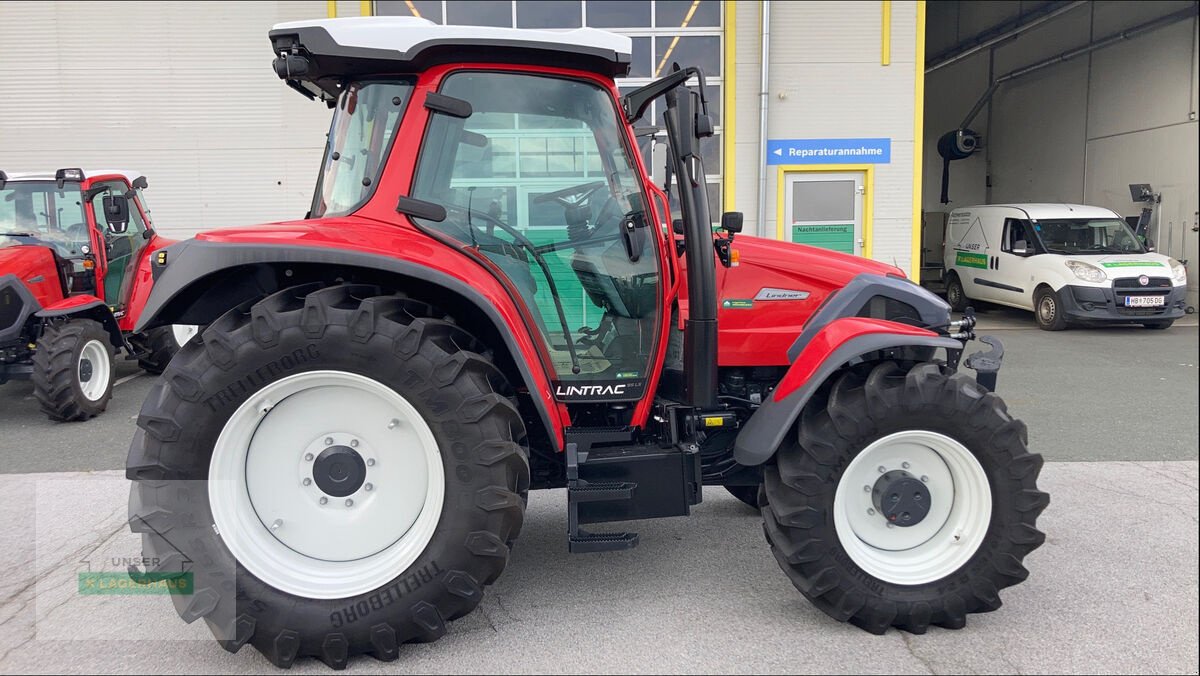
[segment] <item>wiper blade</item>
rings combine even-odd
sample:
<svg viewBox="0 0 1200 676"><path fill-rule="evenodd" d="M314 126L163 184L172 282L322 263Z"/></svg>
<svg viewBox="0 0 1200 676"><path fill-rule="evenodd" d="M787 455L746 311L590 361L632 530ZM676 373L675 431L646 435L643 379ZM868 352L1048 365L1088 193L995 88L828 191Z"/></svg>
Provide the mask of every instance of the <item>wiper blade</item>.
<svg viewBox="0 0 1200 676"><path fill-rule="evenodd" d="M31 232L0 232L0 235L12 237L36 237L36 234Z"/></svg>
<svg viewBox="0 0 1200 676"><path fill-rule="evenodd" d="M579 374L581 369L575 347L575 340L570 330L553 276L545 259L536 246L517 229L501 220L484 212L475 211L469 208L465 210L469 217L474 216L479 216L499 227L513 237L515 242L530 253L543 272L548 284L561 328L563 332L572 366L572 374ZM471 233L474 240L474 227L467 225Z"/></svg>

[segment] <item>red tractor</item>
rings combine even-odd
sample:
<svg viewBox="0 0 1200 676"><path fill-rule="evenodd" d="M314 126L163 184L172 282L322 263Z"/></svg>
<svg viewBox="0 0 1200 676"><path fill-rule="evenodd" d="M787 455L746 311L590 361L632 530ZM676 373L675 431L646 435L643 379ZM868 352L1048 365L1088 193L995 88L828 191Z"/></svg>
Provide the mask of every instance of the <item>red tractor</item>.
<svg viewBox="0 0 1200 676"><path fill-rule="evenodd" d="M998 609L1000 590L1026 579L1022 558L1044 541L1034 522L1049 500L1035 485L1043 459L1027 450L1026 430L992 391L1002 352L998 342L962 361L974 319L952 321L949 306L888 265L802 246L739 236L741 214L725 213L713 229L699 145L713 132L699 70L685 67L621 97L613 81L629 69L630 39L590 29L563 32L435 25L420 19L376 18L283 23L270 31L277 74L292 88L334 110L309 218L299 221L209 232L167 249L154 260L155 286L138 329L181 323L207 326L171 363L144 403L128 459L130 522L153 566L129 571L139 582L185 577L188 593L171 596L183 620L205 619L228 651L250 643L280 667L311 655L338 669L359 653L395 660L403 642L437 640L449 621L469 613L502 572L519 535L529 489L566 488L566 544L573 553L626 550L639 543L636 533L595 530L596 523L687 515L706 485L721 485L760 510L771 552L798 590L829 615L875 633L963 627L968 614ZM630 125L654 105L661 111L668 143L672 199L649 180Z"/></svg>
<svg viewBox="0 0 1200 676"><path fill-rule="evenodd" d="M0 171L0 384L15 379L32 379L36 397L43 411L55 420L73 421L89 419L105 410L113 390L115 352L124 350L150 373L160 373L189 332L185 327L159 327L142 334L132 332L151 289L150 255L171 242L155 234L141 192L148 186L145 177L125 171L88 171L70 167L51 174L24 173L10 175Z"/></svg>

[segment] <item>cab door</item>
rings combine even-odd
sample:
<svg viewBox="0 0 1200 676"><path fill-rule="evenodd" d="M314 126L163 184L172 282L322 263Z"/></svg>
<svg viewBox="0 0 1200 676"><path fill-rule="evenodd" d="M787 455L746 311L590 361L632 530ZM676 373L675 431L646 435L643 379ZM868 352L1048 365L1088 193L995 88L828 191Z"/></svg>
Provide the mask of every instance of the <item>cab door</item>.
<svg viewBox="0 0 1200 676"><path fill-rule="evenodd" d="M107 180L97 183L95 187L105 187L105 191L99 191L92 197L91 204L95 218L98 239L104 262L103 270L102 297L108 305L116 311L123 310L128 302L137 261L142 250L148 243L149 229L141 209L140 199L131 199L127 229L121 233L112 233L104 213L102 201L105 195L124 195L131 189L124 180Z"/></svg>

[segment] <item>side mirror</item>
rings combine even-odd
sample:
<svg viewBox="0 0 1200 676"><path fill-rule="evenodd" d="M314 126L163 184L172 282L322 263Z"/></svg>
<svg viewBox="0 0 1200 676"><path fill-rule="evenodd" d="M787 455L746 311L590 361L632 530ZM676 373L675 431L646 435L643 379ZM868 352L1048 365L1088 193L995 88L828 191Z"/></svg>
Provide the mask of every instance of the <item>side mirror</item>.
<svg viewBox="0 0 1200 676"><path fill-rule="evenodd" d="M145 189L149 186L147 180L145 176L140 176L135 178L131 186L135 189Z"/></svg>
<svg viewBox="0 0 1200 676"><path fill-rule="evenodd" d="M731 211L723 213L721 219L721 228L731 234L736 234L742 232L744 216L742 212Z"/></svg>
<svg viewBox="0 0 1200 676"><path fill-rule="evenodd" d="M675 235L681 235L681 236L685 234L684 223L682 219L672 219L672 229Z"/></svg>
<svg viewBox="0 0 1200 676"><path fill-rule="evenodd" d="M129 218L129 203L125 195L107 195L102 198L102 207L109 231L115 234L122 234L127 231Z"/></svg>
<svg viewBox="0 0 1200 676"><path fill-rule="evenodd" d="M1148 252L1154 252L1156 249L1153 241L1146 238L1144 245Z"/></svg>

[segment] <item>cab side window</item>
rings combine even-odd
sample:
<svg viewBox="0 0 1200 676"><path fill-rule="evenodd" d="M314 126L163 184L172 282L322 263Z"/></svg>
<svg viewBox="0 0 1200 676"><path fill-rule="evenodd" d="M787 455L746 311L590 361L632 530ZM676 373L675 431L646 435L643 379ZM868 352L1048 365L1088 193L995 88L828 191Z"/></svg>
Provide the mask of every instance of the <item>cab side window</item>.
<svg viewBox="0 0 1200 676"><path fill-rule="evenodd" d="M1031 229L1027 220L1009 218L1005 220L1001 250L1011 253L1015 250L1023 250L1032 251L1035 247L1030 233Z"/></svg>

